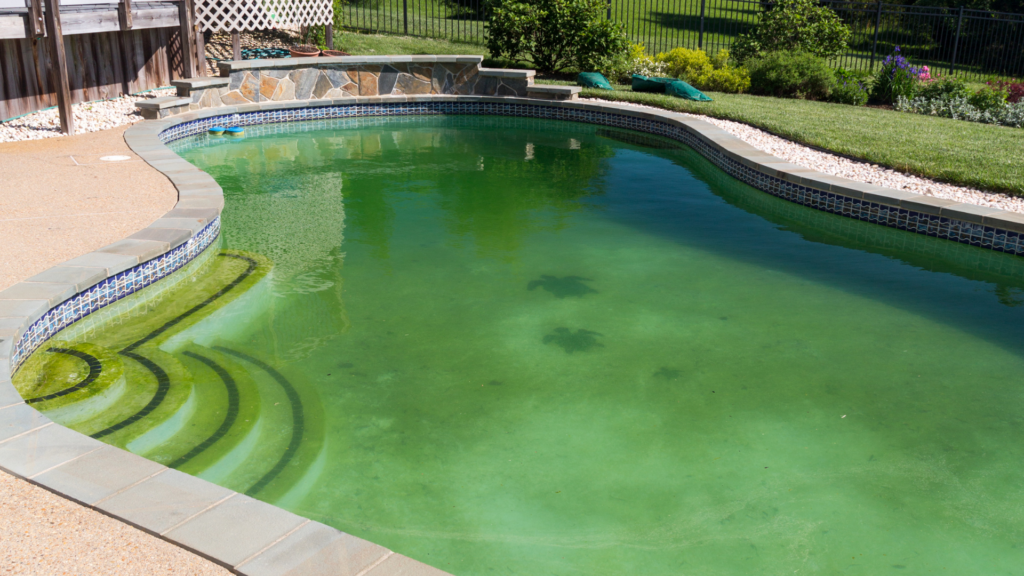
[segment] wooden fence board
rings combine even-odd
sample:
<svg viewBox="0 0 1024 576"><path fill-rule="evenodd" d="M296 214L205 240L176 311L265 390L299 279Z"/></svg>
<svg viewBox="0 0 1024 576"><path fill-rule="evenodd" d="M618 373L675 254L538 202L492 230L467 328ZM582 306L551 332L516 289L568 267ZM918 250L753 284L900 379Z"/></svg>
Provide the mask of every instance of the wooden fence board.
<svg viewBox="0 0 1024 576"><path fill-rule="evenodd" d="M169 85L172 80L184 77L182 65L179 31L174 27L138 29L124 32L108 32L64 37L68 62L72 101L76 103L113 97ZM57 104L49 76L50 56L45 40L37 41L30 39L0 39L0 120L46 108Z"/></svg>

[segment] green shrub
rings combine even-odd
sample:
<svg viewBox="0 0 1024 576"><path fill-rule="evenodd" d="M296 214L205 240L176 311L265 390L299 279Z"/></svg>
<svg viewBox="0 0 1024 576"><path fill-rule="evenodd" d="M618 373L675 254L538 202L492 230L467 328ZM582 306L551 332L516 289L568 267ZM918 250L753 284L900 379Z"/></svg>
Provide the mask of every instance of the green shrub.
<svg viewBox="0 0 1024 576"><path fill-rule="evenodd" d="M703 73L690 83L702 90L732 93L741 93L749 90L751 83L750 75L745 68L734 68L727 65L725 67L711 70Z"/></svg>
<svg viewBox="0 0 1024 576"><path fill-rule="evenodd" d="M828 99L831 102L855 106L863 106L869 101L869 91L863 81L858 78L837 73L833 87Z"/></svg>
<svg viewBox="0 0 1024 576"><path fill-rule="evenodd" d="M961 97L968 98L971 94L964 81L958 78L943 78L934 81L923 83L917 93L918 96L929 100L933 99Z"/></svg>
<svg viewBox="0 0 1024 576"><path fill-rule="evenodd" d="M768 53L785 51L806 52L825 58L834 58L844 53L851 34L850 30L831 9L820 5L813 0L777 0L773 7L761 13L758 22L750 33L741 34L732 45L733 55L737 62L744 63L751 58Z"/></svg>
<svg viewBox="0 0 1024 576"><path fill-rule="evenodd" d="M750 78L745 68L733 68L728 65L729 55L728 50L720 50L714 58L709 58L704 51L677 48L665 53L658 54L655 59L666 65L666 72L671 76L682 79L700 90L739 93L750 88Z"/></svg>
<svg viewBox="0 0 1024 576"><path fill-rule="evenodd" d="M991 111L1001 109L1006 106L1007 100L1007 93L999 88L989 87L985 87L968 97L968 103L982 112Z"/></svg>
<svg viewBox="0 0 1024 576"><path fill-rule="evenodd" d="M614 23L604 18L606 3L602 0L504 0L494 5L489 17L487 46L493 57L505 58L522 63L530 62L541 71L558 72L573 70L592 71L608 58L626 50L627 40L621 24Z"/></svg>
<svg viewBox="0 0 1024 576"><path fill-rule="evenodd" d="M897 45L892 53L883 60L881 69L875 79L871 95L871 101L882 104L894 104L899 97L911 100L915 97L921 83L920 77L922 73L921 69L911 65L909 61L900 54L900 49Z"/></svg>
<svg viewBox="0 0 1024 576"><path fill-rule="evenodd" d="M666 72L671 76L688 81L696 78L705 73L709 73L715 69L711 60L703 50L694 50L683 48L676 48L666 53L660 53L655 57L656 61L666 64Z"/></svg>
<svg viewBox="0 0 1024 576"><path fill-rule="evenodd" d="M711 58L711 63L715 69L721 69L727 67L729 63L731 55L728 49L720 49L716 55Z"/></svg>
<svg viewBox="0 0 1024 576"><path fill-rule="evenodd" d="M835 83L829 98L829 102L858 106L862 106L866 104L869 98L869 87L870 75L864 71L852 71L839 68L834 71Z"/></svg>
<svg viewBox="0 0 1024 576"><path fill-rule="evenodd" d="M1002 125L1017 128L1024 128L1024 102L1013 103L1005 102L997 105L995 99L987 104L995 106L987 110L983 110L972 105L968 98L961 95L946 95L933 98L916 97L912 100L899 96L894 104L894 109L899 111L938 116L958 120Z"/></svg>
<svg viewBox="0 0 1024 576"><path fill-rule="evenodd" d="M823 58L806 52L772 52L747 62L750 77L752 93L777 97L800 98L815 100L824 100L829 97L835 82L834 74Z"/></svg>

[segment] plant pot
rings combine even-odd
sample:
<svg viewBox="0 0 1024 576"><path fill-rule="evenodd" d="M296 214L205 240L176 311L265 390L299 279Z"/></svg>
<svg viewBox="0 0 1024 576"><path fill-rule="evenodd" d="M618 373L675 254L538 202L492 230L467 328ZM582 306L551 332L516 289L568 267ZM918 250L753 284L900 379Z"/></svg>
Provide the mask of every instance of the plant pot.
<svg viewBox="0 0 1024 576"><path fill-rule="evenodd" d="M314 57L318 56L320 52L319 49L314 46L306 45L298 45L289 47L290 56L294 58L307 57Z"/></svg>
<svg viewBox="0 0 1024 576"><path fill-rule="evenodd" d="M333 57L350 56L352 55L344 51L336 50L323 50L321 53L322 56L329 57Z"/></svg>

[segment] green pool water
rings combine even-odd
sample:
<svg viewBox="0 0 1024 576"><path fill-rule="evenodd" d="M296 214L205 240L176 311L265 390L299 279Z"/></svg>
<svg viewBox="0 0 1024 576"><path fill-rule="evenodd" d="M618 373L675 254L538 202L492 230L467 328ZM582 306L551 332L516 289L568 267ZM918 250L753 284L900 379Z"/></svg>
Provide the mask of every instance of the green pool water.
<svg viewBox="0 0 1024 576"><path fill-rule="evenodd" d="M226 197L221 243L184 271L64 331L50 345L87 353L105 367L89 387L33 405L81 431L367 539L457 575L1021 574L1024 557L1021 378L1024 368L1024 267L1019 258L841 218L773 198L731 179L694 152L669 140L585 124L512 118L457 116L364 119L248 128L244 140L191 138L171 146L222 184ZM25 397L41 397L79 382L91 368L79 356L42 350L15 376ZM161 385L140 356L166 373L160 405L118 429L102 433L150 406Z"/></svg>

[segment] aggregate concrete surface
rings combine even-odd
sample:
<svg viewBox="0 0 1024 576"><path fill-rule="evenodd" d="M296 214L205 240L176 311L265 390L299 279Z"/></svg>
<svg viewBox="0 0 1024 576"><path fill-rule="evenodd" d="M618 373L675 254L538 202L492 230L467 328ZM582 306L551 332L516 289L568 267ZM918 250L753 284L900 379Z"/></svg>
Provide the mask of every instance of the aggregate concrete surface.
<svg viewBox="0 0 1024 576"><path fill-rule="evenodd" d="M0 144L0 237L3 247L0 251L0 290L74 257L87 253L124 238L142 229L172 208L177 200L177 193L167 178L141 161L125 144L123 135L128 126L73 137ZM117 162L100 160L108 156L129 156L128 160Z"/></svg>
<svg viewBox="0 0 1024 576"><path fill-rule="evenodd" d="M126 237L150 224L173 207L178 194L167 178L141 161L123 142L124 127L76 136L0 145L0 291L75 256L85 254ZM181 548L0 471L0 574L51 576L62 575L226 575L230 572ZM127 161L107 162L100 157L129 156Z"/></svg>

